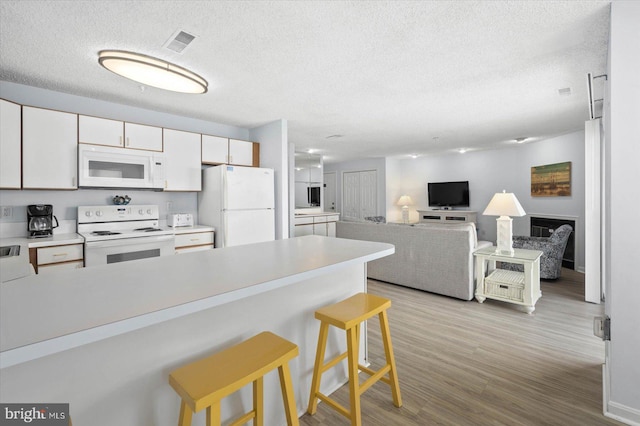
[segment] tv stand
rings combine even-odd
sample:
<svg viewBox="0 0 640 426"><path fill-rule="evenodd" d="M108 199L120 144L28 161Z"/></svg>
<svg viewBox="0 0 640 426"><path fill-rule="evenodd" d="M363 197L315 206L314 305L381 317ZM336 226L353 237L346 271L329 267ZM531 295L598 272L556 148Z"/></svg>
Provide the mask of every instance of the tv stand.
<svg viewBox="0 0 640 426"><path fill-rule="evenodd" d="M477 218L477 211L455 210L417 210L419 214L419 223L466 223L471 222L475 223Z"/></svg>

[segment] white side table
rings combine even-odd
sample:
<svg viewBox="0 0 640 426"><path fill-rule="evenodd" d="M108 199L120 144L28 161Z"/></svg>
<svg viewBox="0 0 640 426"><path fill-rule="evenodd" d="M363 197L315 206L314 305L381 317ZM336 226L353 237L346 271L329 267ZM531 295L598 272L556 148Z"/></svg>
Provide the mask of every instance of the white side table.
<svg viewBox="0 0 640 426"><path fill-rule="evenodd" d="M536 250L514 249L514 255L496 253L496 246L482 248L475 251L477 286L475 296L478 302L483 303L486 298L512 303L524 306L529 315L535 310L535 304L541 296L540 283L540 258L543 252ZM520 272L496 269L496 261L520 264L524 265L524 272Z"/></svg>

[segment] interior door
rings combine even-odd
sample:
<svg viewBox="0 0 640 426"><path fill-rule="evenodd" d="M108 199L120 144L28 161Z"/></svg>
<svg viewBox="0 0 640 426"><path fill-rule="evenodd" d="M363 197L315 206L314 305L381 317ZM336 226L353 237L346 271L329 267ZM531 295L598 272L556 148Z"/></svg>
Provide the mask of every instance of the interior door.
<svg viewBox="0 0 640 426"><path fill-rule="evenodd" d="M344 220L360 220L360 179L359 172L347 172L343 174L343 198L341 215Z"/></svg>
<svg viewBox="0 0 640 426"><path fill-rule="evenodd" d="M377 171L365 171L360 173L360 209L361 219L368 217L377 215Z"/></svg>
<svg viewBox="0 0 640 426"><path fill-rule="evenodd" d="M324 186L323 197L324 195L323 204L323 209L325 212L336 213L336 172L329 172L324 174L324 181L323 188Z"/></svg>
<svg viewBox="0 0 640 426"><path fill-rule="evenodd" d="M343 206L342 217L346 220L362 220L366 217L377 215L377 172L374 170L368 171L347 172L343 174Z"/></svg>

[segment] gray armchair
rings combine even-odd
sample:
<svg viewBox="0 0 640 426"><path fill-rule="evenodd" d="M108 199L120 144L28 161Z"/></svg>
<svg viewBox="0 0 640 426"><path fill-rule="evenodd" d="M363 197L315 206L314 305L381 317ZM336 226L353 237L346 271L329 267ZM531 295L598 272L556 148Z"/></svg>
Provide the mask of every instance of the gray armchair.
<svg viewBox="0 0 640 426"><path fill-rule="evenodd" d="M539 250L543 252L540 261L540 278L545 279L557 279L561 276L562 259L569 237L573 229L570 225L565 224L556 229L550 237L539 237L517 236L513 236L513 247L526 249ZM502 262L499 268L516 271L523 271L523 265Z"/></svg>

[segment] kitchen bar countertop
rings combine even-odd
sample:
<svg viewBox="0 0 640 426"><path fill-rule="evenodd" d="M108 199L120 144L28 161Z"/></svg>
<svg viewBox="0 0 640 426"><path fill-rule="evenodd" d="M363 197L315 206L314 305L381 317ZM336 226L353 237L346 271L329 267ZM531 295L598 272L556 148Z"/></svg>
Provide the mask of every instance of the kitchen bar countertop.
<svg viewBox="0 0 640 426"><path fill-rule="evenodd" d="M168 256L109 265L102 265L70 271L59 271L45 275L35 275L5 283L0 288L0 369L207 309L318 276L346 265L362 264L394 253L394 246L389 244L313 236L301 237L192 253L188 256Z"/></svg>

